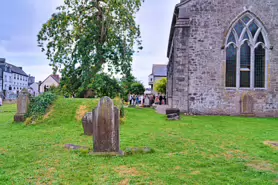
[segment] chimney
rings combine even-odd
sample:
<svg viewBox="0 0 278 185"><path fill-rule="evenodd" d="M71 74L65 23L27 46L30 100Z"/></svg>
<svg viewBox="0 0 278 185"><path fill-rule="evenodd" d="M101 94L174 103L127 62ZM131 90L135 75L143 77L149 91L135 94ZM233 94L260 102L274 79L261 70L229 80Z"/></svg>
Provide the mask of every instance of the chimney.
<svg viewBox="0 0 278 185"><path fill-rule="evenodd" d="M6 59L4 58L0 58L0 63L5 63Z"/></svg>

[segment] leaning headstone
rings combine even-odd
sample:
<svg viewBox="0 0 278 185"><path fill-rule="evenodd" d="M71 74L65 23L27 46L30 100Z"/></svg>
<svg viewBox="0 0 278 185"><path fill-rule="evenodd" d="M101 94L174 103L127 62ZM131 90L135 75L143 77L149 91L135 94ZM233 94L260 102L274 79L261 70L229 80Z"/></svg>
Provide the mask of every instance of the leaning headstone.
<svg viewBox="0 0 278 185"><path fill-rule="evenodd" d="M175 108L168 108L167 110L166 108L166 113L168 120L180 120L180 110Z"/></svg>
<svg viewBox="0 0 278 185"><path fill-rule="evenodd" d="M14 121L17 122L24 122L25 120L25 115L28 111L28 107L30 102L29 98L29 94L27 90L25 89L20 93L19 97L17 101L17 112L15 116L14 117Z"/></svg>
<svg viewBox="0 0 278 185"><path fill-rule="evenodd" d="M93 122L92 117L93 119L92 114L92 112L87 113L84 117L83 116L82 123L84 131L84 135L91 136L93 136Z"/></svg>
<svg viewBox="0 0 278 185"><path fill-rule="evenodd" d="M242 96L241 105L241 115L250 116L252 116L253 112L254 104L253 97L251 95L247 94L246 94Z"/></svg>
<svg viewBox="0 0 278 185"><path fill-rule="evenodd" d="M108 97L103 97L100 101L97 108L93 111L93 125L94 151L95 152L91 154L108 155L122 155L122 151L120 151L120 141L119 134L120 118L120 114L118 108L114 106L114 104L112 100Z"/></svg>
<svg viewBox="0 0 278 185"><path fill-rule="evenodd" d="M149 97L145 97L144 103L144 107L150 107L150 101Z"/></svg>

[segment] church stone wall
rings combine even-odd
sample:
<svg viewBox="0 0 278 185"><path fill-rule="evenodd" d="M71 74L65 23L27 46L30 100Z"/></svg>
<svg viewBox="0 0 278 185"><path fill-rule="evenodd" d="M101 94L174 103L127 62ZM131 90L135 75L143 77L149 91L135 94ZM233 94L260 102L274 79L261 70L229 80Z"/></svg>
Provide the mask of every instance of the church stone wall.
<svg viewBox="0 0 278 185"><path fill-rule="evenodd" d="M253 113L257 116L278 116L278 44L278 0L272 0L266 1L264 0L192 0L180 7L180 15L182 11L189 15L190 24L190 28L186 29L182 28L175 29L175 35L173 39L173 43L178 43L190 34L186 44L177 45L173 52L174 59L169 61L174 63L173 75L172 106L181 108L185 112L191 112L196 114L219 115L240 115L242 110L242 103L243 97L247 94L253 97ZM268 67L269 71L267 90L229 90L225 88L225 50L223 48L226 35L233 20L247 10L256 15L263 23L269 35L268 36L273 49L269 51L270 55L270 59Z"/></svg>

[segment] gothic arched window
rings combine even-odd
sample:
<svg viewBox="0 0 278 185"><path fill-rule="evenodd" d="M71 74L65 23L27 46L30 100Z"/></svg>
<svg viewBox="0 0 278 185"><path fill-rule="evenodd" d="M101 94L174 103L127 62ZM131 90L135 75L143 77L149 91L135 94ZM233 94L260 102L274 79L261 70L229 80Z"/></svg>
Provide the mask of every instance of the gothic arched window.
<svg viewBox="0 0 278 185"><path fill-rule="evenodd" d="M269 44L267 38L267 34L262 24L255 17L248 13L243 16L235 22L228 35L226 42L226 87L241 88L266 88L267 70L267 64L268 52Z"/></svg>

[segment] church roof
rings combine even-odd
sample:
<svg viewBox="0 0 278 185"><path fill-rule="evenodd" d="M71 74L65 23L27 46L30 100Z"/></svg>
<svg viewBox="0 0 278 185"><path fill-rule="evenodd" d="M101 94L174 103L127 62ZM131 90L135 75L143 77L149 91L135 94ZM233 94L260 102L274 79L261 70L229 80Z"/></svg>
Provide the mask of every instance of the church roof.
<svg viewBox="0 0 278 185"><path fill-rule="evenodd" d="M169 40L168 43L168 47L167 56L168 58L170 54L171 44L172 46L172 41L174 33L174 30L177 19L179 16L179 8L184 5L191 1L192 0L181 0L181 2L177 4L176 5L174 9L174 11L172 21L170 32Z"/></svg>

